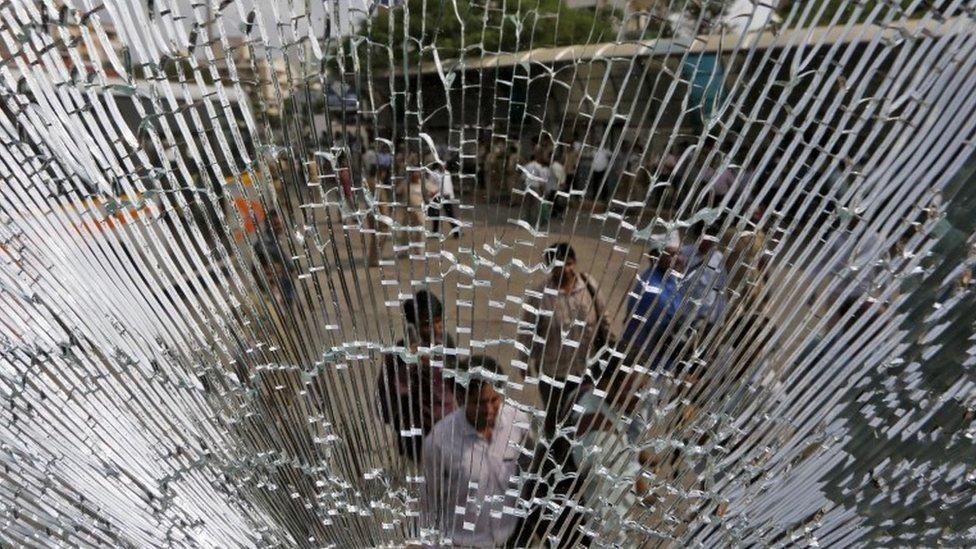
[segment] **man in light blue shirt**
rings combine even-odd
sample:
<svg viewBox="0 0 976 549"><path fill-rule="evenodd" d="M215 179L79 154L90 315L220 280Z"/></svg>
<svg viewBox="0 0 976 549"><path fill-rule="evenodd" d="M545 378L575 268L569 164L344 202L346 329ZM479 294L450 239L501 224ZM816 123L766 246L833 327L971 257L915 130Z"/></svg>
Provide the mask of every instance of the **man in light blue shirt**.
<svg viewBox="0 0 976 549"><path fill-rule="evenodd" d="M673 337L683 332L685 322L716 324L722 320L728 303L725 293L728 282L724 255L707 240L679 247L676 234L666 245L661 254L639 278L638 282L628 301L628 317L621 340L627 353L644 361L649 357L657 344L656 338ZM697 239L704 229L698 228L690 238Z"/></svg>
<svg viewBox="0 0 976 549"><path fill-rule="evenodd" d="M515 530L519 520L514 514L519 488L515 480L520 470L519 457L528 454L529 416L506 403L497 389L502 378L498 364L489 357L475 356L454 381L458 400L463 406L442 419L425 439L423 449L423 466L426 490L420 506L425 528L434 530L426 541L436 546L446 545L468 547L503 547Z"/></svg>
<svg viewBox="0 0 976 549"><path fill-rule="evenodd" d="M687 313L693 315L696 320L702 320L710 324L716 324L723 319L728 300L725 293L729 281L725 265L725 256L710 241L702 240L701 244L688 244L681 248L680 255L686 268L682 282L683 295L692 301L686 305Z"/></svg>

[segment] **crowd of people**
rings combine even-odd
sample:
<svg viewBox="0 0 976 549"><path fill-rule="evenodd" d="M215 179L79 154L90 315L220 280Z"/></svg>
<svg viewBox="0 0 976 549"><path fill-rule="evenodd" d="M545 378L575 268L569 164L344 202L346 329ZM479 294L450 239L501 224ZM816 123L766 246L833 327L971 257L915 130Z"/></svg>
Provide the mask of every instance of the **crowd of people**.
<svg viewBox="0 0 976 549"><path fill-rule="evenodd" d="M681 360L729 316L730 297L746 312L761 309L769 243L761 225L769 203L759 200L749 209L751 218L719 234L723 222L700 222L651 237L648 266L637 275L618 334L598 282L578 265L575 249L566 241L550 245L540 257L547 275L525 290L516 338L519 357L503 365L489 355L463 357L445 326L443 306L435 294L424 289L403 303L405 334L385 357L376 387L382 420L392 428L398 454L422 471L425 489L419 504L423 530L432 542L471 547L523 546L541 542L560 547L589 546L596 530L627 536L637 502L651 502L666 496L654 493L644 472L674 466L674 455L648 450L641 444L655 428L655 414L663 404L651 396L665 392L645 373L650 370L693 381L703 375L697 362ZM407 197L406 218L400 219L399 231L425 231L429 220L435 232L446 225L447 237L460 235L453 175L463 172L463 167L434 150L424 159L380 146L363 154L362 163L376 197L377 216L390 217L389 206ZM524 191L551 205L551 216L564 213L570 190L579 189L593 200L609 200L611 151L599 146L587 152L588 169L579 168L585 146L554 146L535 142L528 162L516 165ZM277 212L271 211L254 251L264 289L289 305L296 297L291 272L278 243L285 229ZM481 184L491 189L496 167L509 182L507 152L485 147ZM709 172L709 201L723 198L750 174ZM856 256L857 249L839 238L823 269L841 270L841 264ZM507 396L510 379L538 391L539 407L528 406ZM654 160L658 174L668 178L680 172L687 156L668 155ZM369 259L375 264L383 241L377 237ZM736 313L734 322L753 321L756 315Z"/></svg>
<svg viewBox="0 0 976 549"><path fill-rule="evenodd" d="M652 207L679 208L688 193L677 190L684 189L704 198L704 205L715 205L747 188L755 175L732 159L732 151L710 138L699 143L683 137L668 145L661 154L653 154L653 148L640 140L622 137L591 142L577 135L564 143L558 143L546 134L524 142L498 139L483 139L472 153L465 155L440 143L408 147L401 143L395 149L388 141L366 139L370 146L363 146L360 139L338 136L334 139L340 149L357 148L353 156L362 160L349 165L363 171L355 179L364 181L378 214L393 221L402 240L422 231L440 232L442 226L447 236L460 237L461 224L457 215L461 198L470 203L496 203L519 208L523 219L531 225L544 225L551 219L559 220L575 204L584 199L603 208L612 208L615 199L623 203L643 202ZM390 228L372 218L377 236L371 244L370 263L376 265Z"/></svg>
<svg viewBox="0 0 976 549"><path fill-rule="evenodd" d="M621 531L634 502L648 497L647 480L638 473L661 459L650 451L635 451L653 416L647 376L639 373L636 364L655 364L664 371L676 369L659 347L678 333L695 333L721 321L727 307L725 258L719 248L706 245L681 246L676 236L663 241L630 294L627 319L619 336L614 335L604 297L595 280L578 266L575 250L565 241L548 247L541 258L548 275L529 290L518 327L518 347L524 351L524 360L513 360L507 369L491 357L479 355L460 360L445 329L442 302L432 293L424 289L403 304L407 333L396 345L398 352L387 355L376 385L384 421L394 429L399 454L423 470L426 487L419 511L436 544L449 542L466 547L524 546L542 542L558 547L589 546L595 530L615 525ZM538 411L505 397L506 381L514 379L537 386L540 404ZM694 226L689 237L702 241Z"/></svg>
<svg viewBox="0 0 976 549"><path fill-rule="evenodd" d="M617 335L598 282L577 264L576 252L569 243L555 243L540 258L548 274L527 290L516 338L524 356L505 365L483 354L462 358L445 326L442 303L432 292L422 290L402 305L406 329L394 352L386 355L377 382L381 418L393 430L397 453L424 473L425 490L419 504L423 527L435 545L444 542L471 547L527 546L542 542L558 547L589 546L597 529L623 532L633 503L650 498L648 480L638 473L663 460L652 452L634 450L650 428L653 412L647 376L637 372L636 363L677 372L669 348L685 343L724 319L731 262L759 271L762 234L757 230L750 245L707 233L708 227L698 222L681 237L675 231L657 242L648 268L640 274L627 304L627 318ZM395 153L383 144L362 152L362 168L374 194L377 217L391 218L390 206L407 198L398 222L400 232L446 229L446 237L459 235L453 174L462 173L462 166L438 150L421 159L417 153ZM535 142L527 161L516 166L523 190L551 206L550 214L558 217L565 211L571 190L598 202L612 197L612 154L606 147L560 146ZM278 212L269 210L261 236L254 245L255 277L286 309L296 300L293 267L283 252L284 225ZM537 389L540 405L535 409L505 396L510 377ZM483 160L482 185L492 188L500 153L488 149ZM380 235L369 252L374 265L384 241ZM679 161L665 158L666 169ZM348 199L351 185L342 185Z"/></svg>
<svg viewBox="0 0 976 549"><path fill-rule="evenodd" d="M652 498L647 479L639 473L663 461L664 457L638 447L651 428L655 403L648 398L649 378L633 366L641 363L665 371L678 369L660 349L678 333L707 329L703 325L721 322L727 308L725 259L719 248L706 245L682 246L676 236L661 241L630 294L626 319L618 336L614 331L605 298L596 280L578 265L575 249L565 241L548 247L541 256L547 275L528 288L516 336L524 355L503 365L483 354L464 358L444 322L444 306L434 293L423 289L403 303L405 334L385 357L376 384L381 419L392 428L397 453L423 473L424 487L419 503L422 530L432 545L450 544L468 547L533 546L543 542L555 547L589 546L597 530L626 535L634 503ZM257 277L276 303L289 304L295 299L294 285L278 241L284 231L278 212L269 212L265 232L254 247ZM241 381L263 387L259 394L282 394L277 387L301 387L290 369L238 373ZM540 405L533 407L508 397L509 379L537 389ZM687 238L707 243L702 227L692 227ZM291 483L305 482L291 470L280 470ZM288 439L304 441L303 435L290 432ZM271 418L276 402L264 403ZM284 324L287 307L276 316Z"/></svg>

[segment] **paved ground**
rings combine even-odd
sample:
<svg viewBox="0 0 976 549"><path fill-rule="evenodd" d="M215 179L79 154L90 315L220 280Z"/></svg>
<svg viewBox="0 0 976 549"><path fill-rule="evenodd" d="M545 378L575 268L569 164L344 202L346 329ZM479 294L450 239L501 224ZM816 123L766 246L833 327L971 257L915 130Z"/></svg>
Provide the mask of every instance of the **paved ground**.
<svg viewBox="0 0 976 549"><path fill-rule="evenodd" d="M294 318L297 329L312 355L326 358L320 380L329 401L325 412L344 447L337 452L353 459L341 460L340 468L344 477L353 478L381 469L395 485L411 474L409 469L389 469L389 464L406 464L394 454L390 429L380 423L374 395L379 362L376 344L392 345L401 337L404 328L400 301L423 287L438 293L446 305L445 323L460 347L491 355L507 366L515 354L513 320L522 313L516 299L524 296L525 290L542 280L542 273L530 273L541 261L541 251L551 243L570 240L576 250L579 268L593 276L606 298L615 331L619 334L627 296L639 272L646 268L645 242L633 239L633 230L625 226L629 219L599 214L586 205L550 227L546 235L536 233L518 224L518 209L491 205L464 209L459 216L471 225L463 229L461 239L416 236L414 244L385 242L379 267L368 266L368 238L354 218L341 219L337 209L321 210L303 220L306 227L301 239L292 239L309 251L300 258L299 302ZM509 396L521 402L539 405L535 387L509 387ZM292 227L300 226L300 216L292 217ZM377 496L387 488L377 486Z"/></svg>
<svg viewBox="0 0 976 549"><path fill-rule="evenodd" d="M518 314L518 305L509 300L509 296L522 296L525 289L542 280L543 274L524 272L538 268L542 251L549 244L570 239L577 253L579 266L596 280L608 301L611 312L620 309L639 269L646 268L646 259L642 259L643 244L632 242L630 232L619 230L618 222L606 222L583 213L577 219L565 219L544 235L534 235L510 221L519 217L516 208L477 207L464 213L465 218L477 217L470 228L463 229L461 239L428 237L423 244L395 246L391 239L385 243L379 267L368 268L365 239L369 237L354 229L348 239L336 233L336 242L312 260L312 264L327 265L316 277L304 280L306 286L331 284L340 293L345 286L354 296L362 295L364 299L340 304L344 324L351 328L352 316L359 320L358 339L385 340L391 328L400 333L399 307L394 302L426 286L437 293L447 305L446 321L463 346L465 340L483 340L513 336L515 330L504 319ZM327 231L328 222L320 221L317 226ZM510 345L500 345L499 351L509 350Z"/></svg>

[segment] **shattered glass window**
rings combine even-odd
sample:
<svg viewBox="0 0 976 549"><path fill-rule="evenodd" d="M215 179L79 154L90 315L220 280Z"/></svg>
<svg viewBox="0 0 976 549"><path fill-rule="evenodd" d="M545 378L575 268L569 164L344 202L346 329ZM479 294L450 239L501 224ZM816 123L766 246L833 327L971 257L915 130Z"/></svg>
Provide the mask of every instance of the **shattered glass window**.
<svg viewBox="0 0 976 549"><path fill-rule="evenodd" d="M973 272L976 256L976 8L965 0L5 0L0 12L0 546L604 547L768 545L976 545L976 394Z"/></svg>

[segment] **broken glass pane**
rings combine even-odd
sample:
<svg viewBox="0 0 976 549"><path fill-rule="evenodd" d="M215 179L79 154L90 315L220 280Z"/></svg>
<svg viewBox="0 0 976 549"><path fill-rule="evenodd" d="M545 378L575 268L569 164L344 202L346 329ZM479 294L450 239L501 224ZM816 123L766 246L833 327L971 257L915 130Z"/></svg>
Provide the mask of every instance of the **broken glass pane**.
<svg viewBox="0 0 976 549"><path fill-rule="evenodd" d="M976 260L976 41L973 5L955 0L669 0L473 0L147 0L7 0L0 10L0 545L31 545L625 547L668 545L973 545L976 399L973 270Z"/></svg>

